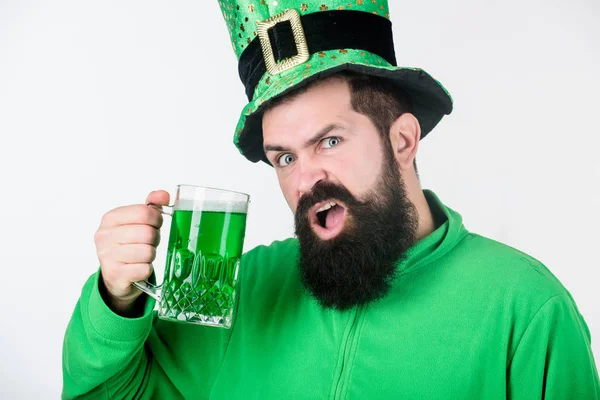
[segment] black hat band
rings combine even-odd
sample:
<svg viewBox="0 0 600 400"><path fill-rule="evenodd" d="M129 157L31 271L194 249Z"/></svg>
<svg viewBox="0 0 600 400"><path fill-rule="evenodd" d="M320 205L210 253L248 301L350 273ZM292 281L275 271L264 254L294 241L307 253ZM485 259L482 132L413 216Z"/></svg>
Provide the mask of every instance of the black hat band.
<svg viewBox="0 0 600 400"><path fill-rule="evenodd" d="M395 67L396 61L393 42L392 25L390 20L381 16L360 11L344 10L311 13L301 17L304 33L310 54L329 50L344 49L360 49L378 55ZM240 56L238 68L241 80L245 87L245 91L248 99L252 100L256 86L267 71L259 38L257 36L248 46ZM296 55L297 49L289 20L279 23L269 30L269 36L275 59L279 61Z"/></svg>

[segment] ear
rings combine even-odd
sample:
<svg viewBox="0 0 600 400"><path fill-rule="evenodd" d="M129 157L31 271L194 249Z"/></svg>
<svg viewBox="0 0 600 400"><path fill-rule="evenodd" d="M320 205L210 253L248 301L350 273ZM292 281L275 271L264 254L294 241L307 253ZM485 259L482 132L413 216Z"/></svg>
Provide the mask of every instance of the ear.
<svg viewBox="0 0 600 400"><path fill-rule="evenodd" d="M394 121L389 131L390 141L395 158L401 171L405 171L409 169L413 168L413 164L418 148L421 132L420 124L414 115L410 113L404 113Z"/></svg>

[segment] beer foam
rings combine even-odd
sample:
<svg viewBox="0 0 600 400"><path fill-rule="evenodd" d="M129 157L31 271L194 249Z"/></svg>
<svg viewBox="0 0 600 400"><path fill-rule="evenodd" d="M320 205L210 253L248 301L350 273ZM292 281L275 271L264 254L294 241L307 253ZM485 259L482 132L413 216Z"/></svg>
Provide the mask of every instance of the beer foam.
<svg viewBox="0 0 600 400"><path fill-rule="evenodd" d="M223 201L203 201L187 199L179 200L174 204L174 210L204 211L215 212L239 213L246 214L247 212L247 202Z"/></svg>

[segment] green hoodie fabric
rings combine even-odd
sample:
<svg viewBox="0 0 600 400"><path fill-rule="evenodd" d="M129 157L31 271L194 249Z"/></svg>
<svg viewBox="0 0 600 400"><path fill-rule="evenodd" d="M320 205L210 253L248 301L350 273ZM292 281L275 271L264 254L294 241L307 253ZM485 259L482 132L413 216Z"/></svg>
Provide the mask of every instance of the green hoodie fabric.
<svg viewBox="0 0 600 400"><path fill-rule="evenodd" d="M142 318L123 318L113 313L105 304L99 291L99 272L86 282L66 332L63 351L63 398L136 399L414 399L600 399L600 385L590 343L590 333L570 294L544 265L522 252L466 230L459 214L443 205L433 192L426 190L425 195L440 227L412 247L406 260L398 265L398 273L390 292L383 299L342 312L322 308L304 289L298 278L297 261L299 248L297 240L291 239L257 247L244 255L240 269L238 310L231 330L164 321L155 317L153 300L148 298Z"/></svg>

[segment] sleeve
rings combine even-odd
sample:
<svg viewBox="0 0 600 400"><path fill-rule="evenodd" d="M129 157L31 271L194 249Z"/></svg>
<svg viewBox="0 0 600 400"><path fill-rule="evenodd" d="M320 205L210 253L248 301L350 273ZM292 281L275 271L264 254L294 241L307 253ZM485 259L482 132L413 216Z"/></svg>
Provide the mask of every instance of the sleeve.
<svg viewBox="0 0 600 400"><path fill-rule="evenodd" d="M146 302L143 315L138 318L125 318L115 314L105 303L98 288L100 271L87 280L66 331L63 346L63 386L62 399L83 398L92 398L131 399L141 397L151 396L150 389L165 386L156 384L153 380L160 379L167 381L157 365L153 374L153 359L144 346L152 327L154 300L150 299Z"/></svg>
<svg viewBox="0 0 600 400"><path fill-rule="evenodd" d="M573 300L568 295L557 295L546 302L532 319L520 340L509 364L507 372L507 391L509 399L539 399L554 400L563 399L600 400L600 384L591 347L590 333Z"/></svg>

